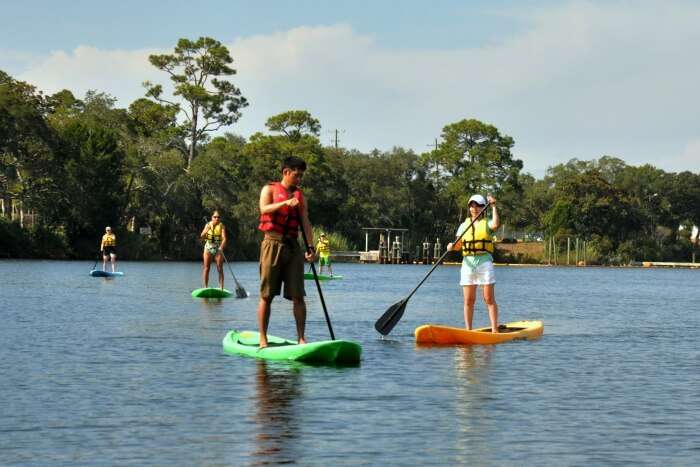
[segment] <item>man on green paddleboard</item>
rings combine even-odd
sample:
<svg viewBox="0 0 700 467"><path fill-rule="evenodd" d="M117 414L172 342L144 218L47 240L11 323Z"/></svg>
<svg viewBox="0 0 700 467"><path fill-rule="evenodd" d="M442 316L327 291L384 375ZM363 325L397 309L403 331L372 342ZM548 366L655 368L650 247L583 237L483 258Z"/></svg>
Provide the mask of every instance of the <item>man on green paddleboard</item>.
<svg viewBox="0 0 700 467"><path fill-rule="evenodd" d="M262 188L259 201L260 217L259 229L264 233L260 253L260 298L257 313L260 337L259 344L261 348L268 346L267 331L273 298L281 293L284 282L284 297L293 301L293 308L299 344L306 343L304 336L306 316L304 281L304 260L311 262L314 258L313 246L304 252L298 241L299 227L303 228L307 239L314 239L303 194L299 187L306 168L306 163L302 159L292 156L284 159L282 166L282 178L280 182L271 182Z"/></svg>

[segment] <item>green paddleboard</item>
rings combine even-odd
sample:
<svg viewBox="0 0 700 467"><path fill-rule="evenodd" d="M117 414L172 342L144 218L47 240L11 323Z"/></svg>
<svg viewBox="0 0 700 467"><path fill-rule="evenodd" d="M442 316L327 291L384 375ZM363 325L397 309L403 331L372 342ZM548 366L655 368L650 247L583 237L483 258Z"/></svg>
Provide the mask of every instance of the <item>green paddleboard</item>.
<svg viewBox="0 0 700 467"><path fill-rule="evenodd" d="M336 280L343 279L343 275L336 275L316 274L318 275L318 279L323 281L328 280ZM314 278L313 273L307 272L305 273L304 274L304 279L307 280L313 280Z"/></svg>
<svg viewBox="0 0 700 467"><path fill-rule="evenodd" d="M229 290L225 289L217 288L202 288L194 290L191 294L193 298L226 298L231 296L232 294Z"/></svg>
<svg viewBox="0 0 700 467"><path fill-rule="evenodd" d="M259 349L259 333L254 331L240 331L234 330L228 332L222 342L224 351L230 354L241 355L263 359L296 361L308 363L350 365L359 363L361 354L361 346L354 342L342 340L332 340L298 344L296 342L273 336L268 334L268 347Z"/></svg>

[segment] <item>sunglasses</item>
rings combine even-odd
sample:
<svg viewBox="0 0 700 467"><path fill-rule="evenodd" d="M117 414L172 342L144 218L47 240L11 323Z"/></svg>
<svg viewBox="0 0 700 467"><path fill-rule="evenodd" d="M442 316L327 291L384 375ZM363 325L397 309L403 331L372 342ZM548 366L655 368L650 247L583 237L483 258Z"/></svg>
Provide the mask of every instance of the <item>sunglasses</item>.
<svg viewBox="0 0 700 467"><path fill-rule="evenodd" d="M220 218L220 216L211 216L214 218Z"/></svg>

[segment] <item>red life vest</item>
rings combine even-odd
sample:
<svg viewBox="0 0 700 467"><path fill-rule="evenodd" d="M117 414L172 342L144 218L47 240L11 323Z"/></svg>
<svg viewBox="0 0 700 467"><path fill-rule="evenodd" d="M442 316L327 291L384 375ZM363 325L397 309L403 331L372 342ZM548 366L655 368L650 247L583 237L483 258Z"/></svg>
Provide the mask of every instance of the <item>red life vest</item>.
<svg viewBox="0 0 700 467"><path fill-rule="evenodd" d="M301 190L297 189L293 192L292 196L300 201L298 208L291 208L285 205L274 212L260 215L260 219L259 230L266 232L270 231L294 238L298 237L299 223L300 225L299 210L304 206L304 199ZM290 199L286 188L279 182L272 182L269 184L272 189L273 203L278 203Z"/></svg>

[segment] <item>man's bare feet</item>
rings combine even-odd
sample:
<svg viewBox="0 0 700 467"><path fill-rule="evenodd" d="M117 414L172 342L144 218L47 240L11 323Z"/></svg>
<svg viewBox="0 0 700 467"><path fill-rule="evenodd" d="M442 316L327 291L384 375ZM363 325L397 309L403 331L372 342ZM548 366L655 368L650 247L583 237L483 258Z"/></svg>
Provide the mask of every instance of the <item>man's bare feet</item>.
<svg viewBox="0 0 700 467"><path fill-rule="evenodd" d="M305 339L303 338L299 338L298 340L298 344L305 344L307 343Z"/></svg>
<svg viewBox="0 0 700 467"><path fill-rule="evenodd" d="M268 346L268 342L266 338L261 336L259 342L259 348L265 348Z"/></svg>

